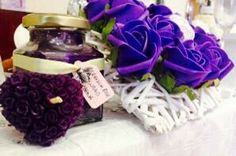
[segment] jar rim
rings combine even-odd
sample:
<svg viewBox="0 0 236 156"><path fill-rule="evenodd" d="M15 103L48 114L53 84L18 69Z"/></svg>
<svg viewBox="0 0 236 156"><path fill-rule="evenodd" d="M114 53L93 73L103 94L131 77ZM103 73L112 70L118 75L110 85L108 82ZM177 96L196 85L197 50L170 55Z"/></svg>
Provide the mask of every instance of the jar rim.
<svg viewBox="0 0 236 156"><path fill-rule="evenodd" d="M82 17L71 16L67 15L56 14L36 13L38 14L29 14L23 17L22 22L23 26L27 28L32 26L35 27L62 27L75 28L86 29L90 29L90 25L88 20Z"/></svg>

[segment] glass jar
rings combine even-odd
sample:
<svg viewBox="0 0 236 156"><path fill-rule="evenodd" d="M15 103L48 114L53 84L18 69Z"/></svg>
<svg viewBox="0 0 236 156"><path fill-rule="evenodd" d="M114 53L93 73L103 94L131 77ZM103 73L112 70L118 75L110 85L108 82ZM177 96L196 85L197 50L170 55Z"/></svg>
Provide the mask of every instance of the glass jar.
<svg viewBox="0 0 236 156"><path fill-rule="evenodd" d="M68 63L73 64L78 60L83 62L86 61L99 58L104 58L103 54L99 52L85 43L85 32L91 28L87 20L83 18L63 15L47 14L30 14L23 17L23 26L28 28L30 32L30 40L28 44L24 47L20 49L15 50L14 53L36 58L59 61ZM98 121L102 120L103 112L103 107L101 106L96 109L92 109L86 101L85 107L85 112L80 116L76 125L80 125L86 123ZM23 70L17 67L16 66L17 70Z"/></svg>

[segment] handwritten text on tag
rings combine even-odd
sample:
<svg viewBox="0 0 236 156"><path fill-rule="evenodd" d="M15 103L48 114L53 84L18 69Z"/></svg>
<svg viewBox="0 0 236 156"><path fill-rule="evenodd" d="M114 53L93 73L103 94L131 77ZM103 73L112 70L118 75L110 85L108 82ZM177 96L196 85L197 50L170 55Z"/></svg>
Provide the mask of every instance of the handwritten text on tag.
<svg viewBox="0 0 236 156"><path fill-rule="evenodd" d="M83 80L81 81L83 86L83 95L86 100L91 107L95 109L96 108L97 108L103 104L111 98L114 94L113 90L100 72L98 68L95 66L91 65L78 61L75 64L79 66L81 69L81 74L80 79L82 78Z"/></svg>

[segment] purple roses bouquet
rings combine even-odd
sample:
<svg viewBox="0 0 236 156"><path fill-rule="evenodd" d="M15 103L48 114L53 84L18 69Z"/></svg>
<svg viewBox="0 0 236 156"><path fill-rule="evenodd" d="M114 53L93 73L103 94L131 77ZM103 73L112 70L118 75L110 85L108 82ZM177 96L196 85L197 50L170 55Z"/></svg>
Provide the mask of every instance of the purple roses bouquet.
<svg viewBox="0 0 236 156"><path fill-rule="evenodd" d="M115 67L121 76L135 76L139 78L146 74L150 73L156 76L156 80L170 92L174 92L174 89L182 86L186 86L190 88L198 88L209 81L220 80L226 76L234 66L232 62L228 57L226 52L220 47L219 42L213 34L208 34L200 28L196 28L188 24L193 34L196 34L191 38L185 38L183 27L178 25L171 17L176 15L167 7L163 5L156 5L152 4L147 8L143 3L136 0L120 0L122 1L104 0L100 1L96 0L90 0L85 8L85 13L92 24L98 21L105 21L106 25L101 25L106 28L111 27L105 36L107 36L107 41L111 44L113 49L117 49L110 55L113 55ZM108 21L114 18L113 23Z"/></svg>

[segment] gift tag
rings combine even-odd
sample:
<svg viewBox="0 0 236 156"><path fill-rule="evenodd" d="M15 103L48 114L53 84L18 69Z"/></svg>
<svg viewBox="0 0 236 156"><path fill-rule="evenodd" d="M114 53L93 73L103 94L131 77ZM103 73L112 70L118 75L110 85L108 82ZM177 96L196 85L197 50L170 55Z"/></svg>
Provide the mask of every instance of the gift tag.
<svg viewBox="0 0 236 156"><path fill-rule="evenodd" d="M82 83L83 87L83 95L86 100L91 107L95 109L96 108L97 108L103 104L107 101L114 95L114 91L113 90L100 72L98 68L96 66L85 63L78 61L77 62L76 60L75 65L77 65L81 68L79 72L75 74L74 73L74 78L78 80Z"/></svg>

